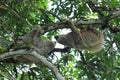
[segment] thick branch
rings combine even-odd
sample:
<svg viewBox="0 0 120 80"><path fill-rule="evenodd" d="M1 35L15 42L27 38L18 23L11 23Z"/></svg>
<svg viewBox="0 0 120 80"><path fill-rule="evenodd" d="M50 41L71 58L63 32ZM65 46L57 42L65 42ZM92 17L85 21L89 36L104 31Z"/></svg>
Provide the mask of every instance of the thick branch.
<svg viewBox="0 0 120 80"><path fill-rule="evenodd" d="M48 67L53 71L55 75L58 80L65 80L65 79L59 72L59 71L56 66L55 66L51 63L44 57L40 55L35 51L30 52L25 50L16 50L18 51L8 52L0 55L0 60L3 60L12 56L16 56L28 54L34 56L35 57Z"/></svg>
<svg viewBox="0 0 120 80"><path fill-rule="evenodd" d="M89 20L84 21L82 20L78 21L77 23L78 27L80 25L91 25L96 24L103 25L104 23L104 21L99 19L91 19Z"/></svg>
<svg viewBox="0 0 120 80"><path fill-rule="evenodd" d="M97 7L98 9L102 11L109 11L107 12L119 11L120 9L120 8L116 8L103 6L98 7L97 5Z"/></svg>
<svg viewBox="0 0 120 80"><path fill-rule="evenodd" d="M29 53L25 50L20 50L16 51L13 51L12 53L12 51L1 54L0 55L0 60L3 60L11 57L16 55L16 56L28 54Z"/></svg>
<svg viewBox="0 0 120 80"><path fill-rule="evenodd" d="M44 64L47 66L55 73L57 80L65 80L65 79L59 72L59 71L56 66L55 66L51 63L44 57L40 55L34 51L35 52L29 53L34 56L38 59Z"/></svg>
<svg viewBox="0 0 120 80"><path fill-rule="evenodd" d="M106 26L108 25L104 22L107 22L105 20L107 19L90 19L88 20L82 20L74 22L73 22L75 26L79 28L83 28L84 27L80 25L92 25L96 24L100 25L107 25L105 26L103 27L109 27L112 32L116 32L114 31L119 32L120 29L119 28L113 29L112 27ZM59 23L52 24L49 26L45 26L44 28L45 32L44 33L49 31L52 30L60 29L65 28L70 28L70 25L66 22L63 22ZM120 16L120 11L114 13L113 11L113 14L110 18L109 16L109 20L112 19L113 19L119 16Z"/></svg>
<svg viewBox="0 0 120 80"><path fill-rule="evenodd" d="M87 20L85 21L81 20L76 22L72 22L74 23L76 27L81 28L83 27L80 25L91 25L95 24L104 25L104 21L103 21L99 19L89 19L91 20ZM60 29L65 28L70 28L70 25L66 22L62 22L60 23L56 23L49 26L47 26L44 28L45 32L52 30Z"/></svg>

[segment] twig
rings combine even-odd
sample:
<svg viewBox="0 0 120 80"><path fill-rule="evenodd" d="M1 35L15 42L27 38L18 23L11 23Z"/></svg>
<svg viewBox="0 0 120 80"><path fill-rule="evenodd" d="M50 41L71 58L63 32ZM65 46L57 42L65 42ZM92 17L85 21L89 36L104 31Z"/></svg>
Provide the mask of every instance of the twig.
<svg viewBox="0 0 120 80"><path fill-rule="evenodd" d="M13 13L13 15L14 15L18 18L24 23L26 23L30 26L33 26L24 19L14 10L8 6L4 5L6 8L4 9L6 9Z"/></svg>
<svg viewBox="0 0 120 80"><path fill-rule="evenodd" d="M95 5L91 0L86 0L87 3L93 12L97 12L101 17L105 16L103 14Z"/></svg>
<svg viewBox="0 0 120 80"><path fill-rule="evenodd" d="M33 3L32 0L30 0L31 4L37 9L46 14L47 13L52 15L58 19L58 20L63 21L59 18L61 17L57 17L59 16L47 10L40 8Z"/></svg>
<svg viewBox="0 0 120 80"><path fill-rule="evenodd" d="M87 63L81 51L79 51L81 58L84 64L86 65Z"/></svg>
<svg viewBox="0 0 120 80"><path fill-rule="evenodd" d="M89 79L91 80L93 80L91 79L96 80L96 78L92 70L89 69L89 66L87 66L87 62L83 55L81 51L79 51L80 55L82 60L85 65L84 69ZM90 75L88 75L89 73ZM90 73L91 73L92 74L90 74Z"/></svg>
<svg viewBox="0 0 120 80"><path fill-rule="evenodd" d="M109 26L109 27L111 31L111 32L115 33L120 32L120 27L115 27Z"/></svg>
<svg viewBox="0 0 120 80"><path fill-rule="evenodd" d="M105 20L109 21L115 18L120 16L120 9L119 11L115 11L110 14L111 15L106 16L106 19Z"/></svg>

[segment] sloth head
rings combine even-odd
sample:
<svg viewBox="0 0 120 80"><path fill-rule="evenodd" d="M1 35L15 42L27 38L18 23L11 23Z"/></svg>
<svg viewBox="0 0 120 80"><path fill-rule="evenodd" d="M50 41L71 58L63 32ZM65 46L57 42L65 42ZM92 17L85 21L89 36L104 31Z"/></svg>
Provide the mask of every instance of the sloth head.
<svg viewBox="0 0 120 80"><path fill-rule="evenodd" d="M55 38L58 42L59 43L66 45L67 45L68 41L67 37L65 36L67 35L57 35L59 36L55 36Z"/></svg>
<svg viewBox="0 0 120 80"><path fill-rule="evenodd" d="M62 34L64 35L61 35L55 36L55 38L58 42L59 43L67 46L73 48L71 47L75 46L74 40L72 35L71 37L71 33L70 33L66 35Z"/></svg>

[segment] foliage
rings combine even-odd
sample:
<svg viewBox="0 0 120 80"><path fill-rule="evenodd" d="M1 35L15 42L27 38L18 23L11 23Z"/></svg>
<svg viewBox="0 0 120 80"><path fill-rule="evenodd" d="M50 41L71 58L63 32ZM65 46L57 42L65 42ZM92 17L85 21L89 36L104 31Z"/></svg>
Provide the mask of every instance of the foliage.
<svg viewBox="0 0 120 80"><path fill-rule="evenodd" d="M0 53L4 52L5 51L9 51L10 46L13 42L15 45L18 38L18 37L25 34L33 28L31 25L34 25L39 24L48 28L50 28L46 26L53 24L57 22L61 22L61 19L68 18L70 18L74 20L79 20L98 19L102 19L106 17L111 14L115 11L119 11L120 1L118 0L92 0L98 11L92 11L89 6L90 5L86 2L90 0L35 0L1 0L0 3ZM66 80L119 80L120 78L120 34L118 33L114 33L109 29L107 29L104 33L105 37L104 48L103 50L97 53L94 53L86 51L79 52L73 49L70 50L70 52L62 53L59 55L51 54L48 59L50 61L56 65L59 69L61 74L65 76ZM0 62L0 80L2 80L14 78L17 80L55 80L55 76L50 69L49 69L43 64L19 64L12 62L14 63L6 63ZM104 29L108 25L113 26L113 28L118 28L120 24L120 18L119 16L109 21L104 27ZM60 33L60 31L58 30L51 30L53 31L48 31L45 36L41 37L44 39L51 39L56 35ZM91 26L95 28L101 30L103 26L96 24L98 25L93 25ZM101 11L102 15L98 12Z"/></svg>

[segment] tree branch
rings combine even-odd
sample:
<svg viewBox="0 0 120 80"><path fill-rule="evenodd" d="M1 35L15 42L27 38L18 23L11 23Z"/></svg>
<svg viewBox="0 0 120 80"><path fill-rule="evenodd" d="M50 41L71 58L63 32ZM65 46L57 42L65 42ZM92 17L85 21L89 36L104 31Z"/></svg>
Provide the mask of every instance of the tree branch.
<svg viewBox="0 0 120 80"><path fill-rule="evenodd" d="M49 68L53 71L55 75L58 80L65 80L65 79L59 72L59 71L56 66L55 66L44 57L39 54L35 51L29 52L31 51L22 50L18 50L16 51L8 52L1 54L0 55L0 60L3 60L9 58L13 56L26 55L27 54L31 55L35 57L39 60Z"/></svg>
<svg viewBox="0 0 120 80"><path fill-rule="evenodd" d="M106 19L107 20L109 21L115 18L120 16L120 10L118 11L116 11L107 16Z"/></svg>
<svg viewBox="0 0 120 80"><path fill-rule="evenodd" d="M14 10L8 6L4 5L6 7L3 9L7 9L9 11L19 19L20 19L20 21L24 22L22 23L26 23L30 26L33 26L24 19Z"/></svg>
<svg viewBox="0 0 120 80"><path fill-rule="evenodd" d="M95 7L102 11L109 11L107 12L119 11L120 9L120 8L116 8L103 6L97 7L99 6Z"/></svg>
<svg viewBox="0 0 120 80"><path fill-rule="evenodd" d="M83 28L83 26L80 25L94 25L94 24L98 24L98 25L104 25L103 27L109 27L112 32L115 32L116 31L116 33L119 32L119 28L115 28L114 29L106 24L105 22L106 22L106 19L104 18L104 19L89 19L89 20L80 20L80 21L73 22L75 26L78 28ZM55 23L48 26L44 26L44 28L43 28L45 30L44 33L52 30L62 29L62 28L70 28L70 25L66 22ZM118 14L119 12L117 12L116 14L114 13L114 16L111 16L109 20L112 19L116 18L116 17L120 16L120 14ZM115 16L116 15L116 16Z"/></svg>
<svg viewBox="0 0 120 80"><path fill-rule="evenodd" d="M74 22L73 22L76 27L81 28L83 27L80 25L91 25L95 24L104 25L104 21L99 19L92 19L88 20L82 20ZM44 28L45 32L47 32L51 30L53 30L65 28L70 28L70 25L66 22L59 22L61 23L50 24L52 25L46 26Z"/></svg>
<svg viewBox="0 0 120 80"><path fill-rule="evenodd" d="M34 51L35 52L29 53L34 56L38 59L44 64L51 69L54 73L57 79L58 80L65 80L65 79L59 72L59 71L56 66L55 66L51 63L44 57L40 55Z"/></svg>
<svg viewBox="0 0 120 80"><path fill-rule="evenodd" d="M115 27L109 26L109 27L111 31L111 32L115 33L120 32L120 27Z"/></svg>
<svg viewBox="0 0 120 80"><path fill-rule="evenodd" d="M1 54L0 55L0 61L11 57L14 56L16 56L28 54L29 53L25 50L18 50L16 51L12 51Z"/></svg>
<svg viewBox="0 0 120 80"><path fill-rule="evenodd" d="M78 27L80 25L91 25L96 24L103 25L104 23L104 21L99 19L91 19L84 21L85 20L81 20L77 22Z"/></svg>
<svg viewBox="0 0 120 80"><path fill-rule="evenodd" d="M81 51L78 51L80 54L82 60L85 65L87 64L86 60L83 55Z"/></svg>

